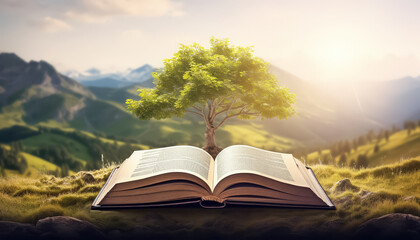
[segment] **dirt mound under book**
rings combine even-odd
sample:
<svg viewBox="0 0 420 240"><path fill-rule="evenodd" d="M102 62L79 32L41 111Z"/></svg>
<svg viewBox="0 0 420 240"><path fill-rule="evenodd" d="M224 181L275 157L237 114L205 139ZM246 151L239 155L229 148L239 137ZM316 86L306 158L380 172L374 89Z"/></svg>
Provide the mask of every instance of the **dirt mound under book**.
<svg viewBox="0 0 420 240"><path fill-rule="evenodd" d="M214 159L206 152L199 148L191 146L177 146L147 150L136 151L118 167L114 169L109 178L92 204L92 209L111 209L141 207L151 207L181 205L187 204L208 207L219 208L232 205L239 205L335 209L335 207L317 180L312 170L290 154L279 153L242 145L234 145L225 149Z"/></svg>

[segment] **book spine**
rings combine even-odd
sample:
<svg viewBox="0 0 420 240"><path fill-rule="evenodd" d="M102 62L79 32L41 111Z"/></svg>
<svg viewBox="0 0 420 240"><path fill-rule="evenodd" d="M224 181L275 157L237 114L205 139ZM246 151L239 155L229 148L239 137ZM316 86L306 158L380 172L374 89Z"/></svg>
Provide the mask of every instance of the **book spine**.
<svg viewBox="0 0 420 240"><path fill-rule="evenodd" d="M100 208L100 207L101 206L97 205L97 201L99 197L99 195L100 197L105 188L108 184L113 175L119 167L117 167L113 169L111 173L106 182L96 197L91 206L91 209L94 210Z"/></svg>
<svg viewBox="0 0 420 240"><path fill-rule="evenodd" d="M203 196L201 197L200 206L204 208L223 208L226 206L226 202L225 199L212 195L207 195L209 196Z"/></svg>

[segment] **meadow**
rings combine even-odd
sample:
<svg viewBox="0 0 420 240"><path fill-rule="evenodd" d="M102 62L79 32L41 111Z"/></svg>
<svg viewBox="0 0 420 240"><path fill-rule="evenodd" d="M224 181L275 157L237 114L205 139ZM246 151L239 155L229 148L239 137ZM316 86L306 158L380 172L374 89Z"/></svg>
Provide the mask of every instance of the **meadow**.
<svg viewBox="0 0 420 240"><path fill-rule="evenodd" d="M420 155L420 126L408 133L407 130L400 130L390 135L388 141L384 138L379 139L375 138L368 142L355 148L352 148L349 152L345 154L347 160L345 165L349 166L352 160L356 160L359 155L366 155L368 159L368 167L374 167L386 164L399 162L403 160L409 159ZM336 156L332 156L329 148L322 148L318 151L315 151L308 154L301 160L305 160L309 164L317 164L321 163L323 158L328 157L334 158L333 164L338 164L341 155ZM375 145L379 148L377 152L375 152Z"/></svg>
<svg viewBox="0 0 420 240"><path fill-rule="evenodd" d="M343 223L340 227L345 231L350 231L363 222L371 218L381 216L388 213L407 213L420 216L420 157L378 167L358 170L350 168L341 168L330 165L315 165L311 166L321 184L337 207L336 211L289 209L252 208L230 208L213 210L194 208L163 208L111 211L104 211L90 210L90 205L107 179L113 166L90 172L79 172L68 177L60 178L49 175L43 175L28 177L13 175L0 179L0 220L34 223L38 220L46 217L59 215L70 216L89 221L96 225L104 231L118 230L122 231L136 227L144 229L168 231L183 229L190 230L213 227L218 231L225 231L227 226L233 231L241 232L250 227L260 226L265 224L285 226L295 230L321 227L328 221L337 221ZM346 177L359 189L336 192L333 187L336 182ZM92 174L94 181L83 180L87 173Z"/></svg>

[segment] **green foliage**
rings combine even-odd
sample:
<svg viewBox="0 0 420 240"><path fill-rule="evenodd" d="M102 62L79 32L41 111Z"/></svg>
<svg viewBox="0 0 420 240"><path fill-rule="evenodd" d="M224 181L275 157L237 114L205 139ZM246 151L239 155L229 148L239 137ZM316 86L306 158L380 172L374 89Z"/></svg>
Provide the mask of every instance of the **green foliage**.
<svg viewBox="0 0 420 240"><path fill-rule="evenodd" d="M404 124L404 130L405 128L407 130L407 134L410 135L412 131L416 129L417 127L417 123L414 121L405 121Z"/></svg>
<svg viewBox="0 0 420 240"><path fill-rule="evenodd" d="M91 170L100 168L101 164L101 154L103 154L107 163L116 162L120 162L129 156L135 150L141 149L142 147L129 144L118 144L114 141L105 142L98 137L92 137L79 131L66 131L56 128L39 127L40 134L26 139L23 141L26 146L28 151L32 154L47 160L59 166L67 165L68 170L77 170L87 169ZM64 172L67 173L66 168Z"/></svg>
<svg viewBox="0 0 420 240"><path fill-rule="evenodd" d="M401 130L397 131L397 127L393 127L396 132L389 130L381 131L377 134L375 136L370 143L367 140L367 133L351 140L353 149L346 153L349 166L355 167L356 163L352 164L350 163L353 158L355 162L359 155L365 155L369 160L369 167L379 166L384 164L393 163L420 155L420 128L414 129L409 136L406 130ZM339 162L341 154L337 154L346 152L337 150L336 146L344 146L344 141L340 141L332 144L330 146L323 150L323 152L330 151L334 158L334 162ZM318 159L322 159L322 155L319 154L319 149L314 148L307 156L308 163L313 164L319 163ZM384 137L380 139L379 135L383 135ZM318 153L314 151L318 149Z"/></svg>
<svg viewBox="0 0 420 240"><path fill-rule="evenodd" d="M6 175L4 169L9 169L16 170L21 174L23 174L28 167L28 163L24 156L21 154L22 148L22 146L20 142L12 142L10 148L5 147L7 146L0 145L0 159L1 175L4 176Z"/></svg>
<svg viewBox="0 0 420 240"><path fill-rule="evenodd" d="M60 172L65 175L63 177L68 175L69 166L74 170L80 170L83 168L83 164L72 157L72 156L65 146L66 145L55 145L57 146L52 146L42 147L35 150L31 151L31 154L38 156L61 167L62 171Z"/></svg>
<svg viewBox="0 0 420 240"><path fill-rule="evenodd" d="M295 112L292 106L295 101L295 96L288 89L278 86L275 77L268 72L269 64L254 56L252 48L247 48L232 46L227 39L220 39L212 38L208 49L196 44L188 46L182 44L179 50L172 58L164 60L164 68L154 73L156 88L152 89L140 89L140 100L127 99L126 103L129 110L140 119L164 119L173 116L183 117L186 111L200 116L205 120L207 127L215 130L229 118L237 117L241 119L266 118L277 118L282 119L290 116ZM214 122L218 116L220 120L218 124Z"/></svg>
<svg viewBox="0 0 420 240"><path fill-rule="evenodd" d="M379 151L380 148L378 144L375 144L374 151L374 153L380 152Z"/></svg>
<svg viewBox="0 0 420 240"><path fill-rule="evenodd" d="M342 167L346 166L347 162L347 158L345 154L342 154L340 157L338 164L341 168Z"/></svg>
<svg viewBox="0 0 420 240"><path fill-rule="evenodd" d="M358 155L356 162L356 168L361 169L359 168L364 168L368 167L368 159L366 155L360 154L362 155Z"/></svg>
<svg viewBox="0 0 420 240"><path fill-rule="evenodd" d="M39 132L32 128L24 126L16 125L6 128L0 129L0 142L7 143L15 141L19 141L19 140L33 136L39 134L37 133Z"/></svg>

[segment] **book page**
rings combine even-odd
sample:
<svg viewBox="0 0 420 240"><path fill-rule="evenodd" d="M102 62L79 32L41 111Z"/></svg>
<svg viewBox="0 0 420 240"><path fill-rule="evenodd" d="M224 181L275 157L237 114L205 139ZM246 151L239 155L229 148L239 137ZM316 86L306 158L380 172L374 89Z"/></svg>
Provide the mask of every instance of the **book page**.
<svg viewBox="0 0 420 240"><path fill-rule="evenodd" d="M297 159L295 159L295 161L304 178L314 193L328 205L330 206L334 206L330 199L328 197L323 189L318 182L311 169L307 169L302 162Z"/></svg>
<svg viewBox="0 0 420 240"><path fill-rule="evenodd" d="M235 145L227 148L220 152L215 161L214 180L214 186L223 179L231 175L239 173L251 173L261 175L279 181L295 185L309 187L302 176L291 154L286 154L269 151L243 145Z"/></svg>
<svg viewBox="0 0 420 240"><path fill-rule="evenodd" d="M174 146L172 147L160 148L156 149L135 151L120 167L117 182L118 183L138 180L166 173L178 172L189 173L203 180L212 188L213 182L213 171L214 161L208 153L199 148L191 146Z"/></svg>

